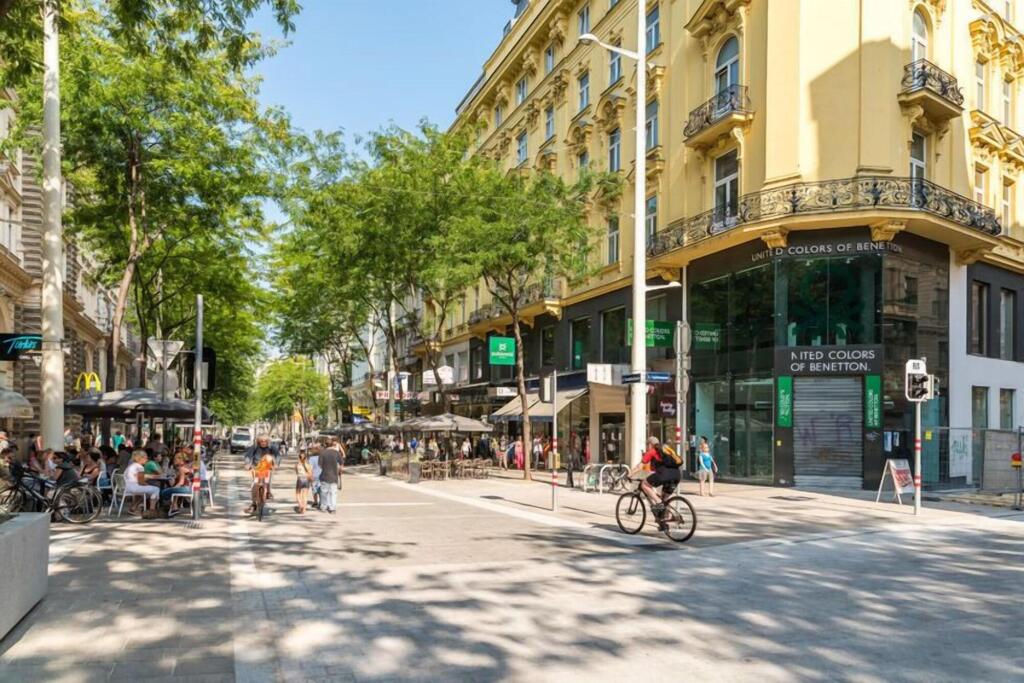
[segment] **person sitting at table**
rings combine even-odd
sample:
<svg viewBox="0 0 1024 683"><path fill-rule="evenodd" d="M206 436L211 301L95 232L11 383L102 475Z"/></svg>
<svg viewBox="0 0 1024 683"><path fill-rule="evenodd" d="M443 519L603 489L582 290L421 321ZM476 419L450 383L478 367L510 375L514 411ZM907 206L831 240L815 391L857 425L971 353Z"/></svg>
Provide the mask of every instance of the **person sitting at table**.
<svg viewBox="0 0 1024 683"><path fill-rule="evenodd" d="M159 479L163 474L163 469L160 463L154 458L147 456L147 459L144 463L144 470L148 479Z"/></svg>
<svg viewBox="0 0 1024 683"><path fill-rule="evenodd" d="M133 453L131 462L125 471L125 495L135 494L144 496L145 502L142 507L147 511L155 505L160 493L160 487L147 484L145 466L149 458L145 451L138 450ZM134 503L129 509L129 514L136 516L140 514L138 503Z"/></svg>
<svg viewBox="0 0 1024 683"><path fill-rule="evenodd" d="M174 477L170 487L164 489L160 494L161 503L167 504L171 499L174 494L191 494L191 489L192 471L187 462L187 459L184 453L179 451L173 458ZM169 516L173 516L180 513L180 498L176 505L172 506L169 511Z"/></svg>
<svg viewBox="0 0 1024 683"><path fill-rule="evenodd" d="M79 477L88 478L90 484L95 485L101 474L102 470L96 459L97 451L92 450L88 451L83 451L81 455L78 471Z"/></svg>

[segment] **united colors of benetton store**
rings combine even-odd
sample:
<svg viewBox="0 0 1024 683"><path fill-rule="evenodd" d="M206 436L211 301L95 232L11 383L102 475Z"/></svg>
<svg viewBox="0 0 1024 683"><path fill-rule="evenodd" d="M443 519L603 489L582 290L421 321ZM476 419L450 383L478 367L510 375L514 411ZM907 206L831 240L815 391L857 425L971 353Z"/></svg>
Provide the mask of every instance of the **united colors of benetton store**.
<svg viewBox="0 0 1024 683"><path fill-rule="evenodd" d="M762 242L750 243L691 262L689 269L689 321L692 328L690 414L694 434L708 436L723 476L782 485L836 486L857 488L877 486L885 458L909 454L914 415L903 395L903 372L906 359L925 356L945 387L949 360L949 248L913 235L901 234L891 241L873 242L867 228L792 233L785 248L766 248ZM949 465L942 452L938 428L948 423L945 394L925 405L924 427L935 428L936 438L926 445L925 481L949 481Z"/></svg>

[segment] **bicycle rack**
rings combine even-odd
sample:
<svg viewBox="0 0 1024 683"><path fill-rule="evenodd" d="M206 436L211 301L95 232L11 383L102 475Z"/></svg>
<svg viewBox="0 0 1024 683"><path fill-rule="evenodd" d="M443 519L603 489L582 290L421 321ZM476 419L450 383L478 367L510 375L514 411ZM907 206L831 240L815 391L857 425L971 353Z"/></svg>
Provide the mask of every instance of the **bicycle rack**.
<svg viewBox="0 0 1024 683"><path fill-rule="evenodd" d="M588 464L583 471L583 492L595 491L599 493L604 493L603 484L605 480L604 472L609 469L624 469L628 471L628 467L622 463L604 464ZM596 478L596 486L592 483L591 474L596 467L599 470Z"/></svg>

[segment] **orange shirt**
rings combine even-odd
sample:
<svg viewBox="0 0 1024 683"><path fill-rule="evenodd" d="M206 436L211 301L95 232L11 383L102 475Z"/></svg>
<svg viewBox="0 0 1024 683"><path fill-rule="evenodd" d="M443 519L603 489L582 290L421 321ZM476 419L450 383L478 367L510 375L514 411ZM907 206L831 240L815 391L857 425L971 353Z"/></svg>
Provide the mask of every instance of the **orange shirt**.
<svg viewBox="0 0 1024 683"><path fill-rule="evenodd" d="M264 479L269 477L271 472L274 468L274 462L263 459L255 466L255 476L258 478Z"/></svg>

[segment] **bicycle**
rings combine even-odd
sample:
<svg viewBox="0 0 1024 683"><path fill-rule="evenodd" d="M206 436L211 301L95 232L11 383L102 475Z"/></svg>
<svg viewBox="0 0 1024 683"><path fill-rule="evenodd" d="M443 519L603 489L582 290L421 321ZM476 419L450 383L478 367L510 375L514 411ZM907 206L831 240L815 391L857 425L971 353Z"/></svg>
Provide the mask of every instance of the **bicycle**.
<svg viewBox="0 0 1024 683"><path fill-rule="evenodd" d="M254 500L255 507L254 513L257 517L257 520L261 522L263 519L266 502L270 484L270 477L263 477L257 476L253 478Z"/></svg>
<svg viewBox="0 0 1024 683"><path fill-rule="evenodd" d="M31 508L50 513L55 521L65 521L75 524L84 524L95 520L101 512L103 505L101 492L82 478L67 483L54 486L51 482L27 470L20 464L13 464L11 468L11 485L0 493L0 514L12 514L26 510L26 503L31 503ZM49 496L45 493L49 487L53 489ZM33 485L26 485L25 480L29 480Z"/></svg>
<svg viewBox="0 0 1024 683"><path fill-rule="evenodd" d="M620 496L616 505L616 520L619 527L623 532L631 535L639 533L646 523L647 511L647 502L651 503L653 513L656 505L662 505L661 518L657 520L659 528L670 540L681 543L690 539L696 531L697 515L691 503L683 496L674 491L660 504L652 500L648 501L649 497L640 485L639 481L633 479L627 474L625 478L630 482L636 482L636 487Z"/></svg>
<svg viewBox="0 0 1024 683"><path fill-rule="evenodd" d="M601 490L613 493L617 491L627 491L629 480L629 468L624 464L620 464L616 467L602 468L600 475Z"/></svg>

